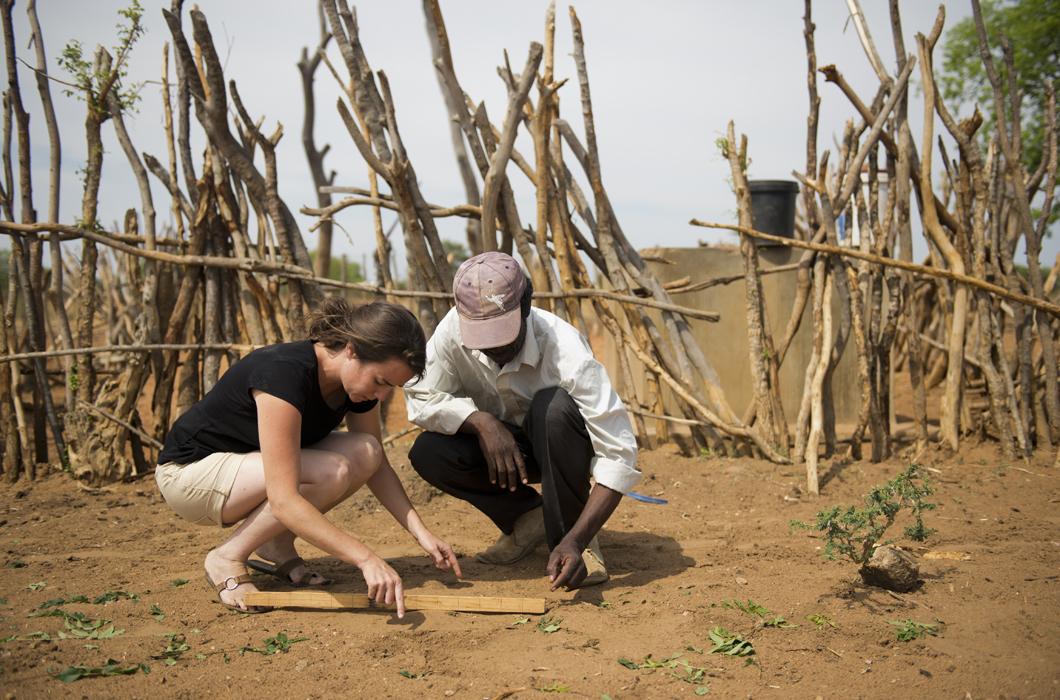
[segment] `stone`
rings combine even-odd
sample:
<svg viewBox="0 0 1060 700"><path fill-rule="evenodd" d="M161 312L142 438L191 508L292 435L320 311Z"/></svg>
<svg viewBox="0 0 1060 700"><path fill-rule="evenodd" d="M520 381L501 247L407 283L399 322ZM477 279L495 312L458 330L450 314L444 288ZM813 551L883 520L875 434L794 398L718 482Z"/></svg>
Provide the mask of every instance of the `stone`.
<svg viewBox="0 0 1060 700"><path fill-rule="evenodd" d="M903 551L887 545L877 548L869 562L859 572L863 580L866 584L900 592L910 591L916 587L919 576L919 567L914 557Z"/></svg>

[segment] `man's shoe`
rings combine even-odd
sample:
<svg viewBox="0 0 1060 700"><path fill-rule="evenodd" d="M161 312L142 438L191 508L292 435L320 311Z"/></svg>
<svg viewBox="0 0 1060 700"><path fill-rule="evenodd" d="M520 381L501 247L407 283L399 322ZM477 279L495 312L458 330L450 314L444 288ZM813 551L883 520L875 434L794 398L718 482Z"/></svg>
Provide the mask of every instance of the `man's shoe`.
<svg viewBox="0 0 1060 700"><path fill-rule="evenodd" d="M597 585L608 581L609 577L597 537L593 537L588 546L582 553L582 559L587 571L587 575L580 585L582 587Z"/></svg>
<svg viewBox="0 0 1060 700"><path fill-rule="evenodd" d="M543 519L543 509L539 507L525 513L516 520L512 534L501 534L497 541L486 550L476 555L476 560L482 563L500 565L508 565L513 564L524 558L545 541L546 537Z"/></svg>

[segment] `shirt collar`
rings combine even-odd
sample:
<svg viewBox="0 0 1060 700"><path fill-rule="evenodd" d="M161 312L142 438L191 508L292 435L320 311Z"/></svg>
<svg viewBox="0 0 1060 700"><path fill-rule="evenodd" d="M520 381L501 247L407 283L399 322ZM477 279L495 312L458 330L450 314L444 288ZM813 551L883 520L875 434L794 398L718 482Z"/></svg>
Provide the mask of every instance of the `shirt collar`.
<svg viewBox="0 0 1060 700"><path fill-rule="evenodd" d="M481 363L497 371L499 375L518 371L524 365L535 367L539 364L541 357L540 347L536 336L534 318L534 308L527 319L527 328L523 346L513 359L498 370L496 364L487 356L479 350L471 350L473 356Z"/></svg>

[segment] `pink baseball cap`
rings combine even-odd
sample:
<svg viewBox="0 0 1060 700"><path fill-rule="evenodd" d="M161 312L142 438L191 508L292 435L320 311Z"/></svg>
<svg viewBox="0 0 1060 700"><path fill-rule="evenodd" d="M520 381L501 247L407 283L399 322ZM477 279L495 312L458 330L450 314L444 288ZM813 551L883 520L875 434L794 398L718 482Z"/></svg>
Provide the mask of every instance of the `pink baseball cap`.
<svg viewBox="0 0 1060 700"><path fill-rule="evenodd" d="M454 292L459 319L462 345L471 349L488 349L502 347L515 341L521 328L520 302L526 287L526 278L517 261L511 256L498 252L486 252L468 259L459 268L454 278Z"/></svg>

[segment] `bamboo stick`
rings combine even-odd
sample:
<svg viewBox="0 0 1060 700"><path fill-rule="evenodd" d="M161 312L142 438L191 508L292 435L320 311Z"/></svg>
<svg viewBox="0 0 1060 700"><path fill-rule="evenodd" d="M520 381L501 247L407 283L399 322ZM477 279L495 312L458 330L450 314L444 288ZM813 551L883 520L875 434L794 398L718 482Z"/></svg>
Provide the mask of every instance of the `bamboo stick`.
<svg viewBox="0 0 1060 700"><path fill-rule="evenodd" d="M458 595L404 594L405 610L454 611L488 613L512 613L543 614L546 609L545 598L528 598ZM374 609L395 610L395 606L379 605L366 594L338 593L302 590L285 592L260 591L248 593L245 597L246 604L250 606L320 609Z"/></svg>

